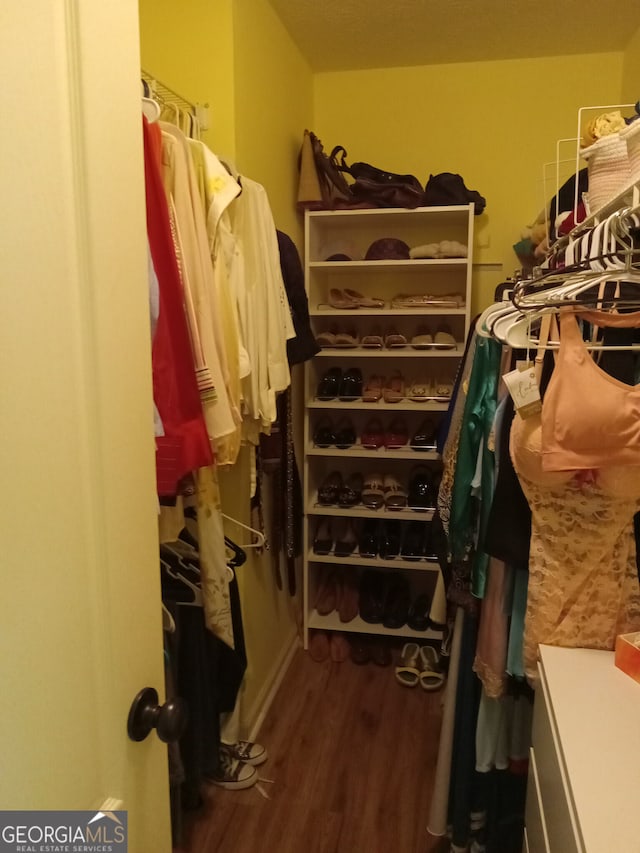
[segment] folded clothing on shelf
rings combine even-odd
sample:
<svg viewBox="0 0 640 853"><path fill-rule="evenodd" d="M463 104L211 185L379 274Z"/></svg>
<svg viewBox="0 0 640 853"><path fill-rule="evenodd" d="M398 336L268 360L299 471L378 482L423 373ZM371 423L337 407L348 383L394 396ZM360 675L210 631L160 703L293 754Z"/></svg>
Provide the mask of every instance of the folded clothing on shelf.
<svg viewBox="0 0 640 853"><path fill-rule="evenodd" d="M429 243L410 248L410 259L433 259L456 258L464 258L468 256L468 249L467 245L455 240L444 240L437 243Z"/></svg>
<svg viewBox="0 0 640 853"><path fill-rule="evenodd" d="M465 303L465 298L463 294L457 293L452 294L398 294L391 299L391 308L419 308L431 307L454 308L464 307Z"/></svg>

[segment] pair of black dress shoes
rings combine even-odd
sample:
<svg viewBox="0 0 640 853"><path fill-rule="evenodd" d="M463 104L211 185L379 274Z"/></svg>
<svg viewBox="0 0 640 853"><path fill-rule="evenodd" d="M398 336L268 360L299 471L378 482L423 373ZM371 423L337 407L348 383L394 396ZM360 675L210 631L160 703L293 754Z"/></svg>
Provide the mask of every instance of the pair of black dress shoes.
<svg viewBox="0 0 640 853"><path fill-rule="evenodd" d="M440 480L440 474L434 475L432 471L425 467L419 467L412 472L409 483L408 496L407 504L411 509L419 511L427 511L436 507L438 491Z"/></svg>
<svg viewBox="0 0 640 853"><path fill-rule="evenodd" d="M359 613L363 621L372 624L381 624L388 629L400 629L406 624L415 631L427 631L429 624L430 596L425 593L420 593L414 598L408 581L404 576L393 573L386 573L368 569L362 576L359 589Z"/></svg>
<svg viewBox="0 0 640 853"><path fill-rule="evenodd" d="M327 401L335 399L346 401L352 401L362 398L363 379L361 370L353 367L343 371L337 367L333 367L325 372L318 384L316 394L318 400Z"/></svg>
<svg viewBox="0 0 640 853"><path fill-rule="evenodd" d="M342 419L335 426L331 420L323 418L317 425L314 431L313 436L314 445L321 448L327 448L331 446L335 446L339 449L347 449L353 446L356 442L356 432L352 422L348 419Z"/></svg>

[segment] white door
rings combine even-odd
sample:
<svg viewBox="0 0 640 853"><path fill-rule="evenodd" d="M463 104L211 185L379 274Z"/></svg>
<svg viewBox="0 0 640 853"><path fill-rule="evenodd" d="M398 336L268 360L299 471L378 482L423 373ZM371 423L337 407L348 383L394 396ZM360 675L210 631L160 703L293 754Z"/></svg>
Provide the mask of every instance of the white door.
<svg viewBox="0 0 640 853"><path fill-rule="evenodd" d="M136 0L4 0L0 5L0 156L0 465L1 537L0 718L2 722L0 800L1 809L96 809L106 802L127 810L131 853L170 851L167 752L155 733L139 744L126 738L127 711L136 692L151 685L163 696L163 662L157 544L139 76L138 10Z"/></svg>

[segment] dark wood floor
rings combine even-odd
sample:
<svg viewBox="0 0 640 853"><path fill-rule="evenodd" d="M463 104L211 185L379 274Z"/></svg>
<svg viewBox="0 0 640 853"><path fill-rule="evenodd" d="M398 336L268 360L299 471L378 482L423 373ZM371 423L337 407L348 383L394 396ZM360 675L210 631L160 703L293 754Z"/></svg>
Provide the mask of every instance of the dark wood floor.
<svg viewBox="0 0 640 853"><path fill-rule="evenodd" d="M437 755L441 713L441 693L427 694L420 687L408 689L395 682L393 667L357 666L349 661L316 663L301 649L296 654L258 738L268 749L270 758L260 769L260 775L275 782L263 786L272 799L264 799L256 788L233 792L217 788L209 790L206 809L192 821L187 834L187 853L391 853L438 853L449 849L444 840L428 836L426 828Z"/></svg>

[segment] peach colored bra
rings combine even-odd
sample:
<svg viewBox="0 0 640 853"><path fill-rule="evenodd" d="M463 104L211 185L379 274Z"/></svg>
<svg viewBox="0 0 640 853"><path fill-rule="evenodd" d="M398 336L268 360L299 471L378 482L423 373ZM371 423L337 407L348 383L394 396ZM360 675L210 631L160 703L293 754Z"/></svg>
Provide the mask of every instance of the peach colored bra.
<svg viewBox="0 0 640 853"><path fill-rule="evenodd" d="M578 324L577 316L601 327L618 327L631 328L640 326L640 312L621 314L597 311L585 311L577 315L570 310L560 312L560 344L555 368L544 399L541 418L541 438L542 470L552 472L603 469L624 466L640 466L640 385L630 386L605 373L595 362L586 348Z"/></svg>

